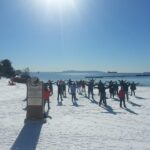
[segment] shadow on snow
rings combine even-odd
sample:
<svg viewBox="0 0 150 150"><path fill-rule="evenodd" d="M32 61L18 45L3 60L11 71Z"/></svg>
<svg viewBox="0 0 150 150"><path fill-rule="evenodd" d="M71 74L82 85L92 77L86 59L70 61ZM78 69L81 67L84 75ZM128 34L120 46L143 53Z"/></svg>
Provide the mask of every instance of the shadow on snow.
<svg viewBox="0 0 150 150"><path fill-rule="evenodd" d="M65 106L62 102L58 102L57 106Z"/></svg>
<svg viewBox="0 0 150 150"><path fill-rule="evenodd" d="M134 103L134 102L128 100L128 104L129 103L133 106L141 107L142 105Z"/></svg>
<svg viewBox="0 0 150 150"><path fill-rule="evenodd" d="M91 103L99 105L98 104L98 102L94 99L90 99L91 101Z"/></svg>
<svg viewBox="0 0 150 150"><path fill-rule="evenodd" d="M112 108L112 107L107 105L106 107L104 106L100 106L104 109L108 111L106 112L101 112L104 113L110 113L114 115L118 115L116 114L121 113L123 112L115 112Z"/></svg>
<svg viewBox="0 0 150 150"><path fill-rule="evenodd" d="M135 96L135 98L145 100L145 98L137 96Z"/></svg>
<svg viewBox="0 0 150 150"><path fill-rule="evenodd" d="M80 105L75 101L72 106L79 107L83 107L85 105Z"/></svg>
<svg viewBox="0 0 150 150"><path fill-rule="evenodd" d="M98 104L98 103L95 99L91 99L88 97L86 97L91 103L99 105Z"/></svg>
<svg viewBox="0 0 150 150"><path fill-rule="evenodd" d="M35 150L38 142L41 130L43 123L39 122L28 122L26 123L25 123L21 131L16 140L10 149L13 150Z"/></svg>
<svg viewBox="0 0 150 150"><path fill-rule="evenodd" d="M120 102L121 101L117 98L113 98L114 101L116 101Z"/></svg>
<svg viewBox="0 0 150 150"><path fill-rule="evenodd" d="M139 114L135 112L128 108L126 108L124 109L130 113L137 115Z"/></svg>

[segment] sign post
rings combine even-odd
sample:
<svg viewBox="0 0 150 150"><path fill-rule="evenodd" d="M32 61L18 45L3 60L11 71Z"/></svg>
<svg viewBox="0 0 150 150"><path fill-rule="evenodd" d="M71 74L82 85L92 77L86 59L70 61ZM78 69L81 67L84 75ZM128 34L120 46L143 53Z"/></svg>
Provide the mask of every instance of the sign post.
<svg viewBox="0 0 150 150"><path fill-rule="evenodd" d="M43 93L43 82L39 81L39 79L35 77L34 78L30 78L32 79L28 81L27 86L27 109L26 120L40 120L44 119L44 110Z"/></svg>

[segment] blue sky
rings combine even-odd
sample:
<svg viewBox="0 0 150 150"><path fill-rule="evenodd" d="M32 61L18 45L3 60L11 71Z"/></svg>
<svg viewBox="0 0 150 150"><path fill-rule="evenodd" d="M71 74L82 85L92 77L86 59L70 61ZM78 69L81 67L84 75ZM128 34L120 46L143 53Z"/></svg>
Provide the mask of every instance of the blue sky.
<svg viewBox="0 0 150 150"><path fill-rule="evenodd" d="M31 71L58 71L74 69L75 70L92 70L107 71L130 72L141 72L150 71L149 67L150 63L150 8L149 10L150 0L25 0L0 0L0 60L7 58L10 59L15 69L21 69L29 67Z"/></svg>

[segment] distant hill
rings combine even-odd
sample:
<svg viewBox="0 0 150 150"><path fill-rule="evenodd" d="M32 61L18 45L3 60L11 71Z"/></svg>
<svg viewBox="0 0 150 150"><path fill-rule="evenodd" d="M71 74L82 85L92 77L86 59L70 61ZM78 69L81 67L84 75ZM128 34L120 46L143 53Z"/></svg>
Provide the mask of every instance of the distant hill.
<svg viewBox="0 0 150 150"><path fill-rule="evenodd" d="M95 74L104 73L106 72L98 71L86 71L72 70L68 70L64 71L61 72L65 73L94 73Z"/></svg>

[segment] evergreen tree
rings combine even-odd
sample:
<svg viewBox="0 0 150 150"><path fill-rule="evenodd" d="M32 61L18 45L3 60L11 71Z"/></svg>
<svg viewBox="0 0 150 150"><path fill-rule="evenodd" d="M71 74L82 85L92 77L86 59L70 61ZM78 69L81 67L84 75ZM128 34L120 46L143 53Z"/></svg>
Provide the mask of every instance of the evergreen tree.
<svg viewBox="0 0 150 150"><path fill-rule="evenodd" d="M0 64L1 64L0 67L0 71L1 75L6 77L10 77L14 76L15 73L10 61L11 60L5 59L1 61Z"/></svg>

